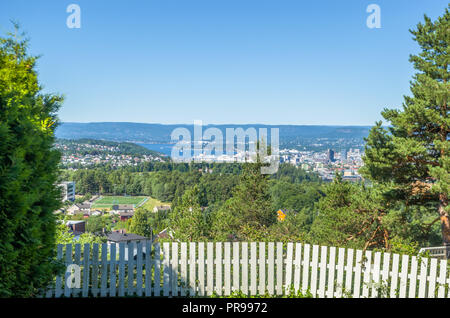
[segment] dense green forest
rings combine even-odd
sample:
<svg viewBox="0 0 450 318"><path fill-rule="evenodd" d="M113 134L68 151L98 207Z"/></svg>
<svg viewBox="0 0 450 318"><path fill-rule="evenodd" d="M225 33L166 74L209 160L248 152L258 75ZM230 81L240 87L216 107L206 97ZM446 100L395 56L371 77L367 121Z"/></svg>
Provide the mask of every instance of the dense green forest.
<svg viewBox="0 0 450 318"><path fill-rule="evenodd" d="M165 202L171 202L175 206L186 190L195 185L200 189L198 195L201 206L208 207L224 201L231 197L232 190L239 182L239 177L242 173L244 165L238 163L234 164L217 163L213 164L203 163L168 163L148 162L135 167L127 167L116 169L104 167L74 170L62 170L60 178L64 180L72 180L76 182L77 193L83 195L89 194L136 195L148 195ZM300 205L306 202L312 202L317 199L321 182L317 175L309 173L290 165L282 164L278 172L270 177L271 189L280 197L278 208L300 210ZM288 200L284 200L288 194L292 194Z"/></svg>
<svg viewBox="0 0 450 318"><path fill-rule="evenodd" d="M434 212L423 208L407 208L401 203L393 205L386 211L385 201L378 186L345 182L339 177L331 183L323 183L318 176L288 164L281 164L277 173L269 176L261 175L257 164L149 163L144 166L115 169L100 168L62 171L61 177L76 181L78 194L148 195L165 202L172 202L172 211L165 214L157 214L139 208L127 228L146 236L151 227L155 233L169 227L178 240L248 240L297 241L328 245L362 248L374 248L407 252L416 251L418 247L440 244L439 224L425 225L433 220ZM285 221L278 221L276 213L280 208L286 213Z"/></svg>

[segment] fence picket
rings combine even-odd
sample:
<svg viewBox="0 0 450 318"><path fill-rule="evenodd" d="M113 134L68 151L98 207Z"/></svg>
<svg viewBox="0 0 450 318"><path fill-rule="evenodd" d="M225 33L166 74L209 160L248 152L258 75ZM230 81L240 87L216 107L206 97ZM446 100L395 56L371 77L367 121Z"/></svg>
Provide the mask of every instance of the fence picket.
<svg viewBox="0 0 450 318"><path fill-rule="evenodd" d="M189 245L189 294L191 297L197 295L196 288L196 243L194 242L190 242Z"/></svg>
<svg viewBox="0 0 450 318"><path fill-rule="evenodd" d="M214 266L214 250L213 252L214 243L208 241L207 246L207 280L206 285L207 283L206 292L208 296L209 296L213 294L214 283L213 278L214 278L213 274Z"/></svg>
<svg viewBox="0 0 450 318"><path fill-rule="evenodd" d="M163 242L163 296L168 296L170 295L171 287L171 274L170 253L170 247L169 242Z"/></svg>
<svg viewBox="0 0 450 318"><path fill-rule="evenodd" d="M231 293L231 247L230 242L225 242L224 245L224 294L226 295L230 295Z"/></svg>
<svg viewBox="0 0 450 318"><path fill-rule="evenodd" d="M248 284L248 280L249 276L248 271L248 263L249 265L248 256L248 243L244 241L241 245L242 253L242 292L244 295L248 295L249 291Z"/></svg>
<svg viewBox="0 0 450 318"><path fill-rule="evenodd" d="M83 286L82 295L83 297L87 297L89 293L90 275L90 246L89 242L84 244L83 255Z"/></svg>
<svg viewBox="0 0 450 318"><path fill-rule="evenodd" d="M372 277L371 281L372 285L371 298L376 298L380 296L379 294L381 290L380 285L380 276L381 258L381 254L380 252L376 252L375 254L374 252L374 263L372 269Z"/></svg>
<svg viewBox="0 0 450 318"><path fill-rule="evenodd" d="M354 250L352 249L348 249L347 252L347 259L345 271L345 289L347 292L347 293L351 294L352 290L353 269L353 262Z"/></svg>
<svg viewBox="0 0 450 318"><path fill-rule="evenodd" d="M277 254L276 263L276 295L281 295L283 292L283 243L281 242L277 242L276 247L277 245L276 256Z"/></svg>
<svg viewBox="0 0 450 318"><path fill-rule="evenodd" d="M71 274L72 273L68 271L67 268L71 263L72 265L72 244L68 244L64 246L66 247L66 249L65 253L66 257L65 262L65 267L66 269L64 277L64 297L70 297L71 293L71 285L69 287L69 283L68 281ZM72 285L72 282L70 282L71 283Z"/></svg>
<svg viewBox="0 0 450 318"><path fill-rule="evenodd" d="M298 293L300 289L300 283L301 269L301 264L302 256L301 258L302 248L301 243L296 243L295 246L295 252L294 271L294 289L295 293Z"/></svg>
<svg viewBox="0 0 450 318"><path fill-rule="evenodd" d="M161 245L158 243L156 243L154 249L155 252L154 255L154 296L161 296Z"/></svg>
<svg viewBox="0 0 450 318"><path fill-rule="evenodd" d="M216 259L215 263L216 267L216 288L215 290L218 295L221 296L223 292L222 285L223 287L222 281L223 283L222 275L222 271L223 265L222 260L223 262L222 255L222 243L217 241L216 246Z"/></svg>
<svg viewBox="0 0 450 318"><path fill-rule="evenodd" d="M233 245L233 262L232 260L233 266L233 288L232 290L237 292L240 288L240 253L239 242L234 242Z"/></svg>
<svg viewBox="0 0 450 318"><path fill-rule="evenodd" d="M179 295L178 280L179 262L178 258L179 254L178 247L178 242L172 242L171 265L171 293L172 297L177 296Z"/></svg>
<svg viewBox="0 0 450 318"><path fill-rule="evenodd" d="M180 293L181 297L186 296L187 292L186 285L187 287L187 262L188 264L187 257L187 244L186 242L182 242L180 246L181 251L180 252L180 258L181 256L180 265Z"/></svg>
<svg viewBox="0 0 450 318"><path fill-rule="evenodd" d="M319 286L318 293L319 297L324 298L325 296L326 273L327 265L327 247L325 246L321 246L320 257L320 265Z"/></svg>
<svg viewBox="0 0 450 318"><path fill-rule="evenodd" d="M119 243L119 284L118 293L119 297L123 297L125 294L125 247L125 243L120 242L122 243Z"/></svg>
<svg viewBox="0 0 450 318"><path fill-rule="evenodd" d="M266 292L266 261L265 248L265 244L264 242L260 242L259 247L259 278L259 294L263 296Z"/></svg>
<svg viewBox="0 0 450 318"><path fill-rule="evenodd" d="M140 297L143 293L142 286L143 288L143 270L142 266L143 266L142 262L143 250L142 246L142 242L138 242L137 245L136 266L136 295Z"/></svg>
<svg viewBox="0 0 450 318"><path fill-rule="evenodd" d="M128 277L127 294L128 296L132 296L134 293L134 252L135 244L134 242L130 242L127 246L128 256L127 273Z"/></svg>
<svg viewBox="0 0 450 318"><path fill-rule="evenodd" d="M445 289L446 279L447 261L445 260L441 260L440 263L440 272L438 280L439 287L438 288L438 293L437 297L440 298L444 298L445 296ZM450 289L449 287L449 291L450 293Z"/></svg>
<svg viewBox="0 0 450 318"><path fill-rule="evenodd" d="M344 276L344 269L345 253L345 249L343 248L339 248L338 253L337 275L336 290L336 295L339 299L341 296L342 298L344 285L343 286Z"/></svg>
<svg viewBox="0 0 450 318"><path fill-rule="evenodd" d="M275 276L274 267L274 242L269 242L268 245L268 283L267 288L269 295L274 295L274 274Z"/></svg>
<svg viewBox="0 0 450 318"><path fill-rule="evenodd" d="M370 289L370 287L369 287L372 283L371 267L371 262L372 252L370 251L366 251L365 254L366 261L364 263L363 273L363 277L362 296L365 298L369 297Z"/></svg>
<svg viewBox="0 0 450 318"><path fill-rule="evenodd" d="M387 286L389 280L390 266L390 253L384 253L383 258L383 267L381 275L381 283L384 285L382 286ZM386 296L388 295L383 295Z"/></svg>
<svg viewBox="0 0 450 318"><path fill-rule="evenodd" d="M425 297L426 293L426 289L428 266L428 258L422 258L420 259L421 267L420 265L421 269L419 279L419 290L418 297L421 298Z"/></svg>
<svg viewBox="0 0 450 318"><path fill-rule="evenodd" d="M252 295L256 295L257 291L257 249L256 242L251 242L250 245L250 294Z"/></svg>
<svg viewBox="0 0 450 318"><path fill-rule="evenodd" d="M109 266L110 272L110 285L109 296L115 297L116 295L116 244L114 243L110 245L110 268Z"/></svg>
<svg viewBox="0 0 450 318"><path fill-rule="evenodd" d="M302 294L306 294L309 289L309 279L310 263L309 265L310 259L310 245L308 244L304 244L303 247L303 264L302 283Z"/></svg>
<svg viewBox="0 0 450 318"><path fill-rule="evenodd" d="M107 258L108 254L107 249L108 247L106 243L102 243L101 248L101 281L100 285L101 287L100 296L102 297L106 297L107 295L107 269L108 271L107 264Z"/></svg>
<svg viewBox="0 0 450 318"><path fill-rule="evenodd" d="M393 259L391 276L390 285L390 297L392 298L396 298L397 294L398 273L399 267L399 254L393 254Z"/></svg>
<svg viewBox="0 0 450 318"><path fill-rule="evenodd" d="M287 247L286 261L285 268L285 294L289 294L292 283L292 274L293 254L293 244L294 243L290 242L287 243Z"/></svg>
<svg viewBox="0 0 450 318"><path fill-rule="evenodd" d="M431 258L430 263L430 270L429 283L428 294L428 298L435 298L436 289L436 285L437 265L437 259L435 258Z"/></svg>
<svg viewBox="0 0 450 318"><path fill-rule="evenodd" d="M152 249L152 245L151 241L146 241L145 244L145 296L151 296L152 288L151 283L152 285L152 261L151 257Z"/></svg>
<svg viewBox="0 0 450 318"><path fill-rule="evenodd" d="M205 296L205 253L204 242L199 242L198 245L198 288L199 286L198 290L199 296Z"/></svg>
<svg viewBox="0 0 450 318"><path fill-rule="evenodd" d="M98 295L99 290L98 285L99 265L99 247L98 243L93 243L92 252L92 295L95 297L99 296Z"/></svg>
<svg viewBox="0 0 450 318"><path fill-rule="evenodd" d="M353 297L355 298L359 298L361 294L361 277L362 263L363 261L362 256L363 258L362 250L356 250L355 269L355 276L354 280Z"/></svg>
<svg viewBox="0 0 450 318"><path fill-rule="evenodd" d="M317 245L313 245L312 257L311 268L311 293L315 298L317 294L317 282L319 254L319 246Z"/></svg>
<svg viewBox="0 0 450 318"><path fill-rule="evenodd" d="M416 292L417 272L417 260L416 256L412 256L411 261L411 267L409 277L409 290L408 297L411 298L415 298Z"/></svg>
<svg viewBox="0 0 450 318"><path fill-rule="evenodd" d="M334 247L330 247L329 260L328 267L327 265L328 271L328 278L327 297L330 298L334 298L334 293L335 275L336 265L335 267L336 248Z"/></svg>
<svg viewBox="0 0 450 318"><path fill-rule="evenodd" d="M80 266L81 269L81 244L77 243L76 245L75 243L75 256L74 263L79 266ZM80 296L79 295L80 289L77 288L76 290L75 287L72 291L72 294L76 297ZM81 281L81 276L80 278ZM79 274L81 275L81 273Z"/></svg>
<svg viewBox="0 0 450 318"><path fill-rule="evenodd" d="M402 256L402 260L401 271L399 277L400 277L399 296L401 298L405 298L406 296L407 282L408 271L409 263L409 257L408 255L404 255Z"/></svg>

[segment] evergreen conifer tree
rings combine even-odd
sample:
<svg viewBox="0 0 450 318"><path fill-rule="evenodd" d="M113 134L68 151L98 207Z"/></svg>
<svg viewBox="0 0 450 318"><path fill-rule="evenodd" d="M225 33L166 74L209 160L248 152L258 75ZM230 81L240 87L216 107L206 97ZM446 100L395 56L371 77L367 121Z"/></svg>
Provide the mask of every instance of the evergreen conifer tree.
<svg viewBox="0 0 450 318"><path fill-rule="evenodd" d="M442 227L442 239L444 244L450 247L450 222L448 201L450 177L449 140L448 138L450 123L448 115L448 99L450 91L448 82L450 55L448 49L450 38L450 14L447 7L444 14L435 21L426 16L423 23L419 23L416 29L411 31L413 38L419 45L421 50L419 54L410 56L410 60L417 71L411 82L411 88L412 96L406 96L403 105L403 109L385 109L381 114L391 125L387 128L382 127L382 122L377 122L369 134L365 151L364 166L361 170L364 176L387 187L385 197L393 201L402 202L407 206L420 206L435 210Z"/></svg>
<svg viewBox="0 0 450 318"><path fill-rule="evenodd" d="M27 41L18 35L18 25L14 33L0 39L0 297L27 297L35 295L39 288L44 288L53 276L55 268L52 262L55 249L55 230L56 224L53 212L61 206L61 191L56 187L57 169L60 158L59 152L53 149L54 131L57 125L56 113L62 101L60 96L42 94L36 71L36 57L27 55Z"/></svg>

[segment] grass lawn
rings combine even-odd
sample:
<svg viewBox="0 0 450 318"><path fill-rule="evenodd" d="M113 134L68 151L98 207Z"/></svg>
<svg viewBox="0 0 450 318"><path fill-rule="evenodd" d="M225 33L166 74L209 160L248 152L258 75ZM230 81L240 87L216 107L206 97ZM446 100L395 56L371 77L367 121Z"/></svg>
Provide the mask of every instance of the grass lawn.
<svg viewBox="0 0 450 318"><path fill-rule="evenodd" d="M135 206L136 207L143 203L147 199L151 200L151 198L143 196L104 196L94 202L92 206L93 209L111 209L113 205L118 204L130 204Z"/></svg>
<svg viewBox="0 0 450 318"><path fill-rule="evenodd" d="M144 208L148 210L153 211L153 209L155 206L166 205L170 205L170 203L165 203L158 200L154 198L149 197L148 201L142 206Z"/></svg>

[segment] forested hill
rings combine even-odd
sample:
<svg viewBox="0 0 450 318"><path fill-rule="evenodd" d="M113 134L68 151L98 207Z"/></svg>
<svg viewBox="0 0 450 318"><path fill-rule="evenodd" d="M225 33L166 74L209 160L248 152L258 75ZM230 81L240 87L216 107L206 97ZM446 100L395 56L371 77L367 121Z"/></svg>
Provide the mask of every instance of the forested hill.
<svg viewBox="0 0 450 318"><path fill-rule="evenodd" d="M72 123L68 122L60 125L55 133L58 138L71 139L89 138L124 142L124 141L136 143L167 143L171 142L170 135L175 128L187 128L193 136L193 125L179 124L168 124L170 125L121 122ZM352 139L361 140L368 135L370 126L340 126L300 125L267 125L255 124L237 125L226 124L222 125L207 125L203 126L204 130L211 127L215 127L220 129L225 137L226 128L236 128L240 127L244 129L252 127L257 129L262 128L279 128L280 138L280 144L289 144L296 141L304 139L320 138L337 139Z"/></svg>

